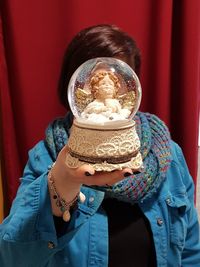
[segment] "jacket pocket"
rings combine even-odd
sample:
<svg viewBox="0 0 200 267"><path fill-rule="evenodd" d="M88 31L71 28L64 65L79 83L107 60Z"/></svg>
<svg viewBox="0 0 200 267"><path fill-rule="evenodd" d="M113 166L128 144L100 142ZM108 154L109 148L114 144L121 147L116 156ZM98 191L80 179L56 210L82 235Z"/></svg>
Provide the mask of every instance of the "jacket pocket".
<svg viewBox="0 0 200 267"><path fill-rule="evenodd" d="M187 232L187 211L190 209L191 205L186 192L182 191L183 192L178 193L167 198L166 202L168 207L169 215L169 224L170 242L175 245L176 245L180 248L178 249L183 249Z"/></svg>

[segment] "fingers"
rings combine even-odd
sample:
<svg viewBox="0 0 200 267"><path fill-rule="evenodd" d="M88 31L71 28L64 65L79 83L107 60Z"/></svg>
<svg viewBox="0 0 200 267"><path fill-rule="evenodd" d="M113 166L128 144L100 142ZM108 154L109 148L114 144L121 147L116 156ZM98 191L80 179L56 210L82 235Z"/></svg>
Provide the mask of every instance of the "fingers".
<svg viewBox="0 0 200 267"><path fill-rule="evenodd" d="M91 176L93 176L95 173L95 171L93 167L89 164L85 164L83 165L78 168L74 170L74 174L82 177Z"/></svg>
<svg viewBox="0 0 200 267"><path fill-rule="evenodd" d="M65 164L65 165L67 169L68 176L67 174L68 180L70 176L72 180L89 186L93 185L102 186L107 184L108 185L112 185L116 183L133 174L133 171L129 168L125 168L121 170L117 170L112 172L95 172L95 169L89 164L85 164L77 168L70 168ZM66 144L60 152L59 155L62 159L66 159L66 153L68 153L68 147Z"/></svg>
<svg viewBox="0 0 200 267"><path fill-rule="evenodd" d="M124 179L124 178L129 176L132 175L132 170L128 168L125 168L125 169L117 171L111 172L96 172L94 175L86 177L84 183L88 185L96 185L100 186L105 185L112 185Z"/></svg>
<svg viewBox="0 0 200 267"><path fill-rule="evenodd" d="M122 170L124 177L127 177L133 174L133 173L132 169L128 168L125 168Z"/></svg>

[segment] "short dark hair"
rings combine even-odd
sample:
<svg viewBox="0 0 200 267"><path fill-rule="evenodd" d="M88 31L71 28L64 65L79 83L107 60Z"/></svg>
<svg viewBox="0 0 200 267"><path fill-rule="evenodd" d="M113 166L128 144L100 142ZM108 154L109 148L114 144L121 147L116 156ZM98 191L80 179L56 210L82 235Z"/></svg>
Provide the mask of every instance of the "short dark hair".
<svg viewBox="0 0 200 267"><path fill-rule="evenodd" d="M61 104L68 108L69 108L67 96L67 88L71 77L75 71L81 64L90 59L98 57L114 57L122 59L132 67L139 77L141 62L140 52L137 46L135 41L126 33L114 25L105 24L101 24L95 26L89 27L79 32L72 40L68 46L64 55L63 63L62 65L58 87L58 91L59 97Z"/></svg>

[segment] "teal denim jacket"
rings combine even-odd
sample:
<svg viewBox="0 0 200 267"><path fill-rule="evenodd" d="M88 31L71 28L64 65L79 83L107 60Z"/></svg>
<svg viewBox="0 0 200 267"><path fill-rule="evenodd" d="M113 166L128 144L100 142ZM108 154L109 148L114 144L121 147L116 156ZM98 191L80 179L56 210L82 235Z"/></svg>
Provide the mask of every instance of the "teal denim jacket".
<svg viewBox="0 0 200 267"><path fill-rule="evenodd" d="M99 267L104 267L108 266L108 225L106 213L101 207L101 203L104 197L104 193L100 191L82 186L82 191L86 196L86 203L78 203L78 208L73 214L65 234L58 238L56 232L53 219L47 181L48 166L52 164L52 160L47 150L43 141L35 146L29 153L29 160L26 166L16 198L13 203L10 214L3 222L0 226L0 267L7 267ZM192 179L189 173L181 150L178 145L172 142L173 161L167 173L167 177L159 192L155 193L151 199L139 203L140 208L148 219L150 223L154 238L158 267L200 267L200 243L199 228L196 210L194 206L194 188Z"/></svg>

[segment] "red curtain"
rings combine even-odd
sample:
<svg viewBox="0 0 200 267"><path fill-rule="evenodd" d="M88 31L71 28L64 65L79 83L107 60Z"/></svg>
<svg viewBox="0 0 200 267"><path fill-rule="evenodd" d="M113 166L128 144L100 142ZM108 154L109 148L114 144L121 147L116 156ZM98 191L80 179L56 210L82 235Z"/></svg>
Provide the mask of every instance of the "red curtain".
<svg viewBox="0 0 200 267"><path fill-rule="evenodd" d="M19 155L16 141L16 137L15 124L13 118L12 100L11 99L8 80L7 66L5 58L5 50L3 44L4 44L2 28L2 21L0 15L0 116L0 124L1 122L0 129L1 133L0 134L1 139L0 146L0 150L1 154L0 158L1 170L1 180L3 189L0 190L1 194L0 198L2 199L2 194L5 198L4 203L4 207L7 212L10 206L11 201L15 195L19 182L20 168ZM0 212L3 214L3 211Z"/></svg>
<svg viewBox="0 0 200 267"><path fill-rule="evenodd" d="M66 46L75 33L85 27L100 23L111 23L117 25L134 37L141 49L142 57L142 71L141 80L143 91L141 110L151 112L156 114L167 123L171 131L173 139L180 144L184 151L191 172L196 182L197 166L197 144L199 100L199 64L200 60L199 21L200 2L196 0L169 1L152 0L96 1L86 1L45 0L41 1L31 0L2 0L1 5L1 12L3 20L3 28L4 40L1 39L5 47L5 52L1 49L1 58L6 58L8 70L8 84L6 70L0 77L1 90L3 96L1 100L2 110L2 124L4 139L4 180L6 180L7 196L7 202L9 207L17 188L18 178L27 159L27 152L36 142L44 137L44 130L50 120L65 113L64 109L58 103L56 91L62 57Z"/></svg>

